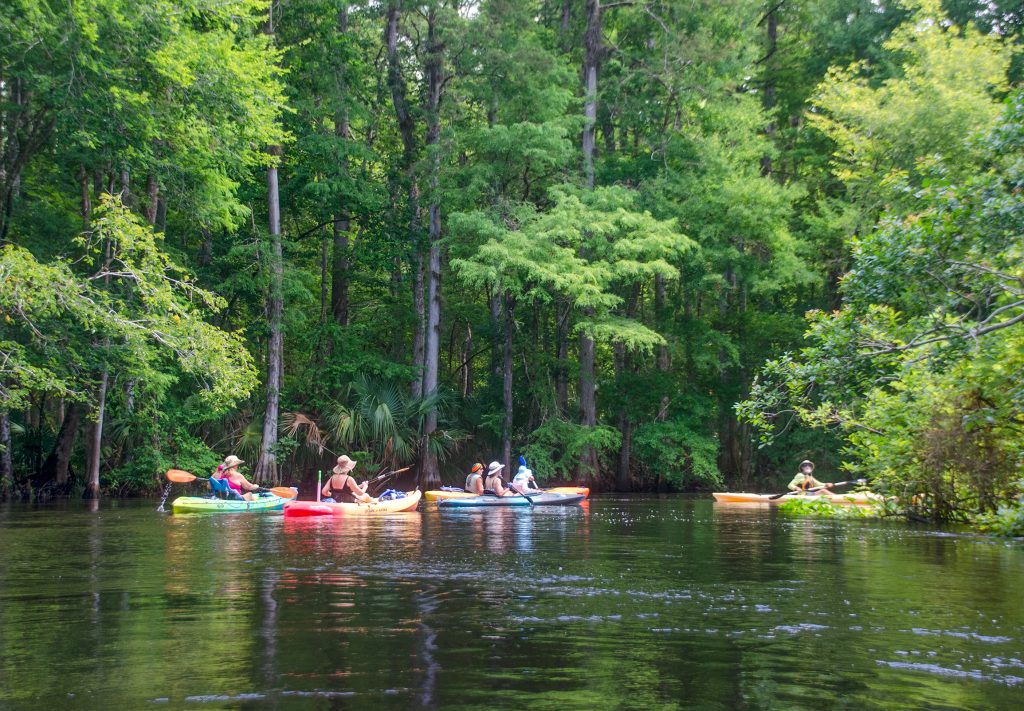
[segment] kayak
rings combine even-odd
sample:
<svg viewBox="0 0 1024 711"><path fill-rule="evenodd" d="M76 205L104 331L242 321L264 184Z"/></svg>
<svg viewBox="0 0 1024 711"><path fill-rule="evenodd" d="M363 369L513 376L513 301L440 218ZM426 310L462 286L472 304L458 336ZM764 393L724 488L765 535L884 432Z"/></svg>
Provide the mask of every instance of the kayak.
<svg viewBox="0 0 1024 711"><path fill-rule="evenodd" d="M780 504L797 497L790 495L774 499L772 494L738 493L729 493L715 492L713 495L717 503L739 503ZM844 504L865 505L876 504L884 501L886 497L872 492L856 492L853 493L829 497L823 496L808 496L803 498L820 498L836 504Z"/></svg>
<svg viewBox="0 0 1024 711"><path fill-rule="evenodd" d="M450 489L431 490L424 493L424 497L429 502L437 502L448 499L456 499L475 498L474 494L461 489L450 488ZM566 486L564 487L554 487L542 490L543 493L549 493L575 495L581 495L586 499L589 495L589 487Z"/></svg>
<svg viewBox="0 0 1024 711"><path fill-rule="evenodd" d="M341 503L306 501L291 501L284 506L284 517L341 516L377 515L411 511L415 510L421 498L421 491L415 490L406 493L404 498L381 501L370 503Z"/></svg>
<svg viewBox="0 0 1024 711"><path fill-rule="evenodd" d="M441 499L438 503L439 508L465 508L530 507L530 500L522 496L514 496L500 497L489 495ZM578 504L586 499L583 494L545 493L530 497L534 506L568 506Z"/></svg>
<svg viewBox="0 0 1024 711"><path fill-rule="evenodd" d="M184 496L176 498L172 503L172 509L174 513L231 513L281 510L285 503L291 500L270 494L263 494L252 501L236 500L230 500L208 497Z"/></svg>

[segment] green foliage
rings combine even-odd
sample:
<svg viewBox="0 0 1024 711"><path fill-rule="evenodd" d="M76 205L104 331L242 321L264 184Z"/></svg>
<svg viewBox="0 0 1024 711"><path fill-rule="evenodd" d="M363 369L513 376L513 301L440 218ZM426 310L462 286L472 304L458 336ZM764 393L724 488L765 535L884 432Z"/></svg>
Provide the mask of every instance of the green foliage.
<svg viewBox="0 0 1024 711"><path fill-rule="evenodd" d="M949 167L966 176L979 161L979 144L964 139L990 128L999 114L998 96L1007 89L1006 78L1013 50L996 35L980 33L973 25L958 27L950 24L938 0L917 0L904 4L914 11L904 24L895 29L882 48L899 60L899 75L878 79L878 69L866 61L830 70L813 100L819 112L810 114L810 121L836 143L834 159L837 177L871 208L894 200L892 185L910 175L912 184L919 184L919 164L934 155L942 155Z"/></svg>
<svg viewBox="0 0 1024 711"><path fill-rule="evenodd" d="M551 418L531 433L524 449L526 458L539 481L544 482L554 479L570 481L574 478L579 459L584 451L591 449L603 460L610 459L621 444L621 434L612 427L600 425L593 427L582 426L560 418Z"/></svg>
<svg viewBox="0 0 1024 711"><path fill-rule="evenodd" d="M819 518L848 519L870 519L879 518L882 514L882 508L875 506L833 504L825 497L791 497L778 506L778 510L782 515L791 517L804 516Z"/></svg>
<svg viewBox="0 0 1024 711"><path fill-rule="evenodd" d="M718 444L715 438L705 431L691 429L685 422L679 421L655 422L642 424L634 434L633 446L636 456L643 466L665 481L677 487L687 489L696 487L711 488L723 486L724 481L717 464Z"/></svg>
<svg viewBox="0 0 1024 711"><path fill-rule="evenodd" d="M993 512L980 515L974 521L982 531L1004 537L1024 537L1024 498L1019 493L1015 499L1010 500L1000 506ZM1024 480L1016 482L1016 488L1018 492L1024 489Z"/></svg>
<svg viewBox="0 0 1024 711"><path fill-rule="evenodd" d="M937 520L969 520L976 512L991 511L1009 496L1024 464L1019 432L1024 419L1021 379L1024 374L1024 343L1019 325L1022 319L1020 240L1024 205L1019 194L1020 162L1002 151L1024 135L1024 115L1019 94L1011 96L998 126L988 136L972 142L988 169L957 181L941 160L928 170L922 187L907 198L908 212L889 214L875 231L854 244L853 266L843 284L845 308L832 314L814 313L806 336L810 344L798 353L769 362L738 412L764 432L764 442L795 421L818 427L839 426L846 436L847 470L873 478L888 491L913 501L916 512Z"/></svg>

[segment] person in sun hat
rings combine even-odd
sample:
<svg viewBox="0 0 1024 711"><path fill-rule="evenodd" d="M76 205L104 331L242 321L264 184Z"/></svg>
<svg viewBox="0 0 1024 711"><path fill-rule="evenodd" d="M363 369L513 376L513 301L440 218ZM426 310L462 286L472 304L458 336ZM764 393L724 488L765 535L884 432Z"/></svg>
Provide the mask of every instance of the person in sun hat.
<svg viewBox="0 0 1024 711"><path fill-rule="evenodd" d="M789 484L788 488L791 492L800 493L806 493L808 489L822 487L819 491L813 492L809 495L822 495L831 497L832 493L826 488L834 485L831 482L827 483L821 482L813 476L814 464L808 460L804 460L800 465L798 473L794 477Z"/></svg>
<svg viewBox="0 0 1024 711"><path fill-rule="evenodd" d="M345 455L338 457L336 466L332 469L332 475L323 486L321 493L323 497L322 501L330 503L350 503L355 502L368 503L376 501L366 493L368 482L364 481L358 485L350 473L358 463Z"/></svg>
<svg viewBox="0 0 1024 711"><path fill-rule="evenodd" d="M238 471L238 467L245 462L234 455L229 455L223 462L222 478L226 480L229 490L237 496L251 501L255 498L252 492L256 491L261 487L248 481L245 476Z"/></svg>
<svg viewBox="0 0 1024 711"><path fill-rule="evenodd" d="M505 487L500 474L505 466L496 461L492 461L488 467L487 474L484 483L484 488L485 492L493 493L498 496L506 496L515 493Z"/></svg>
<svg viewBox="0 0 1024 711"><path fill-rule="evenodd" d="M482 463L476 462L473 466L465 481L464 490L477 495L484 495L483 472L483 467Z"/></svg>

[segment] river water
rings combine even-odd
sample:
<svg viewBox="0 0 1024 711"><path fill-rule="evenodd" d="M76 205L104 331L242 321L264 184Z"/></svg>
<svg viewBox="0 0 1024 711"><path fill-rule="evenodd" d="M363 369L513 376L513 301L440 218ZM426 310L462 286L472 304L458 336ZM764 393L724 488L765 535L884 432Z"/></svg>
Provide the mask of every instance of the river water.
<svg viewBox="0 0 1024 711"><path fill-rule="evenodd" d="M95 511L82 504L0 507L0 709L276 708L285 709L527 708L534 709L646 708L757 709L1010 709L1024 706L1024 546L891 523L787 519L765 509L728 507L689 498L598 497L579 508L425 512L343 520L284 519L280 513L176 516L157 512L153 501L102 501Z"/></svg>

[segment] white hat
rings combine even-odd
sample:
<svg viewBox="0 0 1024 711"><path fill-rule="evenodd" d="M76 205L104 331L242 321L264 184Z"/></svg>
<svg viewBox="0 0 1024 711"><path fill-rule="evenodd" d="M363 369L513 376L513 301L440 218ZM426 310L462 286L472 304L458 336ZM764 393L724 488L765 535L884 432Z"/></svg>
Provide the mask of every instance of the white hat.
<svg viewBox="0 0 1024 711"><path fill-rule="evenodd" d="M234 455L230 455L224 459L224 469L231 469L236 467L245 462Z"/></svg>
<svg viewBox="0 0 1024 711"><path fill-rule="evenodd" d="M496 461L492 461L488 467L488 471L487 475L492 476L497 473L501 471L505 466Z"/></svg>

